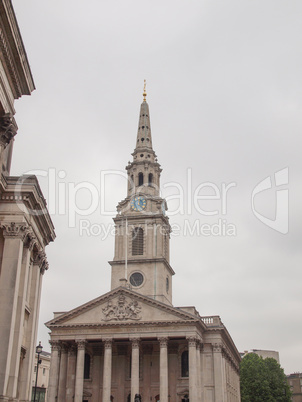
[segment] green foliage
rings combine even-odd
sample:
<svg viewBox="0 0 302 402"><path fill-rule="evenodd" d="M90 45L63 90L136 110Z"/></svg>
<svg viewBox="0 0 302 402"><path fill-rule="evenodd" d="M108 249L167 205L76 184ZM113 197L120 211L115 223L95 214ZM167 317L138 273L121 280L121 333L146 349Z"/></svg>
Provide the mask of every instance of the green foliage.
<svg viewBox="0 0 302 402"><path fill-rule="evenodd" d="M286 381L286 377L283 370L275 359L269 358L264 359L256 354L254 353L249 353L241 360L240 372L241 402L291 402L291 393Z"/></svg>

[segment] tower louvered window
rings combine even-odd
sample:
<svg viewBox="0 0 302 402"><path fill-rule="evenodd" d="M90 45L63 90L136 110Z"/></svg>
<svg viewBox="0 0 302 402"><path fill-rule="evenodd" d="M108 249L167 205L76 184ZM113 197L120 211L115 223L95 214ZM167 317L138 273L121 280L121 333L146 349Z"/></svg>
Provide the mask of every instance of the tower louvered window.
<svg viewBox="0 0 302 402"><path fill-rule="evenodd" d="M142 186L144 183L144 177L143 173L140 172L138 176L138 186Z"/></svg>
<svg viewBox="0 0 302 402"><path fill-rule="evenodd" d="M144 237L144 233L142 228L136 227L132 232L132 255L143 255L143 247Z"/></svg>

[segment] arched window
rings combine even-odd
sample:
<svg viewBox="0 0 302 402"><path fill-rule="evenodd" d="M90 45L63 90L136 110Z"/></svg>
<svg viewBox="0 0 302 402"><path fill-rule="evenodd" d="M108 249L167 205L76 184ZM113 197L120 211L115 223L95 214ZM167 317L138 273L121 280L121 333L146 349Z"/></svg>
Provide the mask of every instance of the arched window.
<svg viewBox="0 0 302 402"><path fill-rule="evenodd" d="M188 351L184 351L181 356L181 377L188 377L189 375L189 360Z"/></svg>
<svg viewBox="0 0 302 402"><path fill-rule="evenodd" d="M138 176L138 186L142 186L144 183L144 176L142 172L140 172Z"/></svg>
<svg viewBox="0 0 302 402"><path fill-rule="evenodd" d="M89 379L90 377L90 355L86 353L85 353L84 370L84 379Z"/></svg>
<svg viewBox="0 0 302 402"><path fill-rule="evenodd" d="M151 173L149 173L148 178L148 185L151 186L152 186L153 180L153 174Z"/></svg>
<svg viewBox="0 0 302 402"><path fill-rule="evenodd" d="M139 227L137 227L133 229L132 234L132 255L143 255L143 250L144 234L143 229Z"/></svg>

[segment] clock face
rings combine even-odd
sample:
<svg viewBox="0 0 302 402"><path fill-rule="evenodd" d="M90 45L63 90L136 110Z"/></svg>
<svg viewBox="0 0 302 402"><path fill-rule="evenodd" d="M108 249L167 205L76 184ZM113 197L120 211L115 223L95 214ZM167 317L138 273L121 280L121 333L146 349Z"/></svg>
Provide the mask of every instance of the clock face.
<svg viewBox="0 0 302 402"><path fill-rule="evenodd" d="M131 204L131 209L135 211L141 211L145 209L146 207L146 199L144 197L140 196L136 196L132 199Z"/></svg>
<svg viewBox="0 0 302 402"><path fill-rule="evenodd" d="M143 275L139 272L137 272L133 273L130 277L130 281L131 285L137 287L141 285L143 283L144 279Z"/></svg>

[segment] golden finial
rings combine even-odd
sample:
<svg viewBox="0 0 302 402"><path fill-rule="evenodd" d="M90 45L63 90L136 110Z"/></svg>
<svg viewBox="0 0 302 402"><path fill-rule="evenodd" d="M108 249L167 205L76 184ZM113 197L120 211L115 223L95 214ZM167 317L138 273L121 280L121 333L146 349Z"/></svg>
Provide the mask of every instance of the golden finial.
<svg viewBox="0 0 302 402"><path fill-rule="evenodd" d="M143 91L144 102L146 102L146 95L147 97L146 88L146 80L144 80L144 93Z"/></svg>

